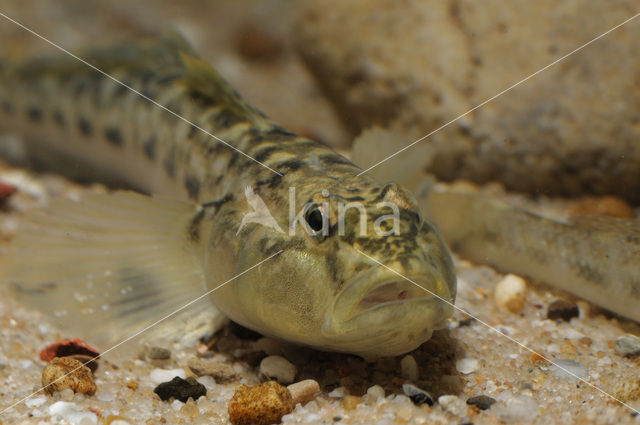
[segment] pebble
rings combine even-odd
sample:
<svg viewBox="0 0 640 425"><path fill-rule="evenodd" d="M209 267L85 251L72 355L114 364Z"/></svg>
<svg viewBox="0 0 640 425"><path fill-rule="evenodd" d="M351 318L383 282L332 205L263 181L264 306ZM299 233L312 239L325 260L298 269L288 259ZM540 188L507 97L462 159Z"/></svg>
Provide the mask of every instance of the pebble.
<svg viewBox="0 0 640 425"><path fill-rule="evenodd" d="M587 374L587 370L585 366L580 362L576 360L572 359L559 359L554 361L554 363L551 367L556 377L565 378L575 378L576 376L580 378L584 378Z"/></svg>
<svg viewBox="0 0 640 425"><path fill-rule="evenodd" d="M61 358L54 358L44 369L42 373L42 385L47 388L44 390L50 394L68 389L74 392L90 395L94 394L96 390L96 386L90 369L77 360L67 357Z"/></svg>
<svg viewBox="0 0 640 425"><path fill-rule="evenodd" d="M304 404L309 401L313 399L316 393L318 393L320 389L319 384L316 380L308 379L286 386L291 395L294 407L297 403Z"/></svg>
<svg viewBox="0 0 640 425"><path fill-rule="evenodd" d="M344 387L341 386L336 388L330 392L328 394L329 397L338 398L343 398L348 394L348 390Z"/></svg>
<svg viewBox="0 0 640 425"><path fill-rule="evenodd" d="M200 414L199 408L198 407L193 398L189 398L185 404L180 408L180 413L185 416L191 419L193 419Z"/></svg>
<svg viewBox="0 0 640 425"><path fill-rule="evenodd" d="M172 397L184 403L191 397L195 400L202 396L206 396L206 388L193 377L188 377L186 380L176 376L171 381L162 383L157 386L154 391L163 401L167 401Z"/></svg>
<svg viewBox="0 0 640 425"><path fill-rule="evenodd" d="M345 410L352 410L356 408L361 402L362 401L361 397L350 395L346 395L343 399L342 405Z"/></svg>
<svg viewBox="0 0 640 425"><path fill-rule="evenodd" d="M433 397L429 393L422 389L412 384L406 383L402 385L402 387L404 394L409 397L412 402L416 405L420 405L425 403L429 405L429 406L433 406L434 402Z"/></svg>
<svg viewBox="0 0 640 425"><path fill-rule="evenodd" d="M265 377L276 380L279 384L290 384L294 382L297 371L295 366L283 357L275 355L264 358L260 364L260 374Z"/></svg>
<svg viewBox="0 0 640 425"><path fill-rule="evenodd" d="M90 369L92 373L95 373L98 367L98 361L97 363L98 358L89 355L81 354L73 354L75 355L65 356L77 360Z"/></svg>
<svg viewBox="0 0 640 425"><path fill-rule="evenodd" d="M466 375L471 373L477 370L479 365L479 360L472 358L463 358L456 361L456 370L461 373Z"/></svg>
<svg viewBox="0 0 640 425"><path fill-rule="evenodd" d="M45 403L47 401L47 397L45 396L39 396L35 397L32 397L25 400L25 403L26 407L30 408L34 407L38 407Z"/></svg>
<svg viewBox="0 0 640 425"><path fill-rule="evenodd" d="M443 395L438 398L438 402L441 407L446 411L452 414L457 416L461 416L465 415L467 411L467 407L465 402L458 397L454 395Z"/></svg>
<svg viewBox="0 0 640 425"><path fill-rule="evenodd" d="M193 358L188 361L188 366L191 371L198 376L211 376L218 383L224 383L232 381L236 379L237 375L232 367L225 363L204 360L200 358Z"/></svg>
<svg viewBox="0 0 640 425"><path fill-rule="evenodd" d="M16 187L11 185L0 182L0 201L5 199L6 198L7 198L16 192Z"/></svg>
<svg viewBox="0 0 640 425"><path fill-rule="evenodd" d="M519 395L507 399L505 403L504 416L510 419L519 420L535 418L539 414L540 410L536 402L531 396L525 395Z"/></svg>
<svg viewBox="0 0 640 425"><path fill-rule="evenodd" d="M131 422L127 418L117 415L110 415L104 420L104 425L131 425Z"/></svg>
<svg viewBox="0 0 640 425"><path fill-rule="evenodd" d="M152 383L157 384L169 381L175 377L179 377L185 380L186 376L186 372L182 368L178 369L156 369L152 370L149 376Z"/></svg>
<svg viewBox="0 0 640 425"><path fill-rule="evenodd" d="M485 395L478 395L467 399L466 404L474 406L481 410L487 410L497 401L493 398Z"/></svg>
<svg viewBox="0 0 640 425"><path fill-rule="evenodd" d="M367 389L367 390L366 394L370 396L374 399L384 398L385 396L385 390L379 385L374 385Z"/></svg>
<svg viewBox="0 0 640 425"><path fill-rule="evenodd" d="M82 408L75 403L63 401L58 401L49 406L48 411L53 418L59 418L75 425L96 425L98 422L98 418L96 414L90 411L82 410Z"/></svg>
<svg viewBox="0 0 640 425"><path fill-rule="evenodd" d="M406 379L414 382L418 380L419 376L419 371L417 363L415 359L412 355L407 355L402 358L400 363L402 376Z"/></svg>
<svg viewBox="0 0 640 425"><path fill-rule="evenodd" d="M177 412L178 411L185 405L185 403L179 400L175 399L170 403L171 408L175 411Z"/></svg>
<svg viewBox="0 0 640 425"><path fill-rule="evenodd" d="M521 312L524 306L526 295L526 289L527 289L525 280L518 276L511 274L507 274L496 286L494 296L496 303L502 308L512 313L517 314Z"/></svg>
<svg viewBox="0 0 640 425"><path fill-rule="evenodd" d="M99 356L99 352L95 349L87 344L82 339L74 338L52 343L39 352L41 360L48 362L52 361L56 357L63 357L75 355L83 355L90 356L91 358Z"/></svg>
<svg viewBox="0 0 640 425"><path fill-rule="evenodd" d="M165 360L170 358L171 356L171 351L168 349L160 347L154 346L149 349L148 355L150 359L159 360Z"/></svg>
<svg viewBox="0 0 640 425"><path fill-rule="evenodd" d="M267 425L281 422L281 417L293 411L294 406L290 392L286 388L274 381L270 381L250 387L243 385L238 387L230 402L228 410L230 422L234 425L246 425L250 424L261 425Z"/></svg>
<svg viewBox="0 0 640 425"><path fill-rule="evenodd" d="M616 339L614 343L614 348L617 353L623 355L631 356L640 354L640 337L636 336L632 334L624 334Z"/></svg>
<svg viewBox="0 0 640 425"><path fill-rule="evenodd" d="M60 399L64 401L73 401L75 392L70 388L67 388L60 391L59 396L60 394Z"/></svg>
<svg viewBox="0 0 640 425"><path fill-rule="evenodd" d="M559 299L552 302L548 307L547 314L547 318L553 320L559 320L561 319L568 322L573 318L579 316L579 309L576 303L572 301L562 300L564 299Z"/></svg>

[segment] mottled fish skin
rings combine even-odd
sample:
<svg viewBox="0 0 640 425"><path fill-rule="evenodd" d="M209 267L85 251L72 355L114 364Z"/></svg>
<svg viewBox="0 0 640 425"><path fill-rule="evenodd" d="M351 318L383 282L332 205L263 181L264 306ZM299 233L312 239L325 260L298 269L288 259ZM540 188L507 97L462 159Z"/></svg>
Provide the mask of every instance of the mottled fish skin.
<svg viewBox="0 0 640 425"><path fill-rule="evenodd" d="M282 249L282 253L250 274L241 277L212 294L215 305L233 320L267 335L314 347L369 356L402 354L421 345L451 314L457 286L449 253L432 226L423 220L412 196L398 185L376 183L342 155L290 131L267 119L263 113L246 103L222 78L179 40L165 39L159 41L131 43L79 53L83 59L236 148L232 149L193 126L70 57L38 59L3 66L0 88L0 126L22 133L36 149L59 151L103 173L110 174L142 191L216 207L206 214L194 218L189 238L201 245L208 286L223 282ZM295 188L295 212L309 201L330 204L329 235L309 235L298 225L293 236L253 222L239 231L242 218L249 210L243 194L248 186L261 197L282 229L289 229L290 188ZM400 235L379 236L373 232L376 219L391 212L379 206L380 202L394 202L400 210ZM347 211L343 235L337 231L337 204L359 201L367 211L366 234L358 234L360 216L355 208ZM428 291L415 291L415 285L374 263L359 250L415 281Z"/></svg>

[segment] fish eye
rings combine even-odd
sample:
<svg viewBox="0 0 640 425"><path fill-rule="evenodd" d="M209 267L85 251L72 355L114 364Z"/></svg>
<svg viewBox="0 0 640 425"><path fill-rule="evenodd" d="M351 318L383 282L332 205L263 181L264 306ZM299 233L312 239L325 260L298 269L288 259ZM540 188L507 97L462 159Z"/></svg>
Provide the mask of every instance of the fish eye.
<svg viewBox="0 0 640 425"><path fill-rule="evenodd" d="M324 221L322 213L318 205L313 204L315 205L311 206L305 215L305 219L310 228L315 232L320 232L323 228L323 223Z"/></svg>

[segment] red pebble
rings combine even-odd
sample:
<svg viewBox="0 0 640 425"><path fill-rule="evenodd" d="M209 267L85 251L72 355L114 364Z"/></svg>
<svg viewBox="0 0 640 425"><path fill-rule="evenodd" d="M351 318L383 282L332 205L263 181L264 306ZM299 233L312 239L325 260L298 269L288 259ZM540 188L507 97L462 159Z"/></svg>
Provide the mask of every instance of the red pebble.
<svg viewBox="0 0 640 425"><path fill-rule="evenodd" d="M99 352L95 349L88 345L83 340L76 338L65 340L51 344L45 348L40 353L41 360L48 362L57 357L63 357L80 354L95 357L99 356Z"/></svg>
<svg viewBox="0 0 640 425"><path fill-rule="evenodd" d="M7 198L16 192L16 188L14 186L6 184L0 182L0 200Z"/></svg>

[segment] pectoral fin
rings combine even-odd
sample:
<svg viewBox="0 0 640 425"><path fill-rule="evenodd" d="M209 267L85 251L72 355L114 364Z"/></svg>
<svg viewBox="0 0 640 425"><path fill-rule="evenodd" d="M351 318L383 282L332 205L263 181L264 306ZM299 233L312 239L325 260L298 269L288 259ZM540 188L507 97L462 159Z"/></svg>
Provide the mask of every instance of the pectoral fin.
<svg viewBox="0 0 640 425"><path fill-rule="evenodd" d="M187 327L211 326L211 322L222 324L222 316L206 296L175 314L175 311L207 292L198 242L198 227L204 213L201 206L170 200L158 199L131 192L115 192L110 194L90 194L77 201L55 200L48 210L36 213L21 226L6 258L2 259L2 278L13 286L20 300L52 317L69 336L81 336L96 344L109 344L123 340L173 313L155 332L144 332L149 335L162 334L163 338L184 337Z"/></svg>

